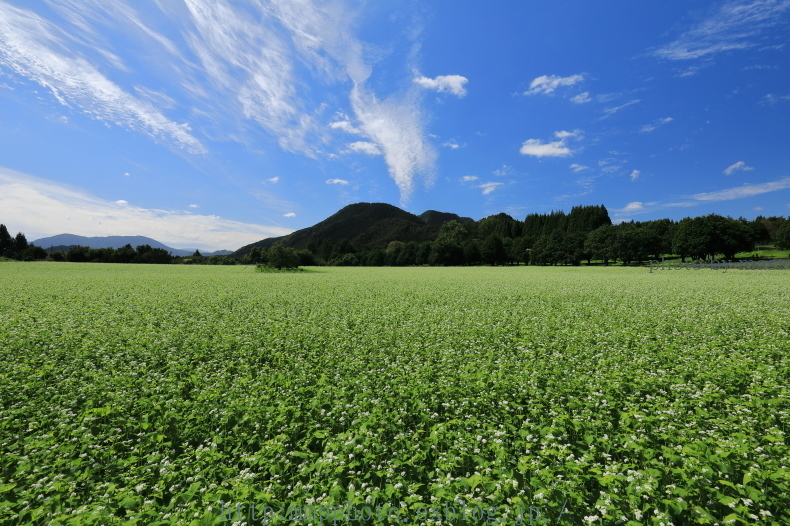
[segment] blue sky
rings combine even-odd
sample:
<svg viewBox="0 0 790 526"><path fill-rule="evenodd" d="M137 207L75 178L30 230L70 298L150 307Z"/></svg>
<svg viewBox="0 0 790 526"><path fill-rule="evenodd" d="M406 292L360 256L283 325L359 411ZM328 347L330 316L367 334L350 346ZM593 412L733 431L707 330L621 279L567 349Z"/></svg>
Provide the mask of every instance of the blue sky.
<svg viewBox="0 0 790 526"><path fill-rule="evenodd" d="M790 0L625 2L619 1L374 2L298 0L0 0L0 221L31 239L65 232L83 235L146 235L178 248L229 249L315 224L351 202L387 202L418 214L430 208L476 218L505 211L516 218L581 205L604 204L615 221L686 217L715 213L733 216L790 215L790 45Z"/></svg>

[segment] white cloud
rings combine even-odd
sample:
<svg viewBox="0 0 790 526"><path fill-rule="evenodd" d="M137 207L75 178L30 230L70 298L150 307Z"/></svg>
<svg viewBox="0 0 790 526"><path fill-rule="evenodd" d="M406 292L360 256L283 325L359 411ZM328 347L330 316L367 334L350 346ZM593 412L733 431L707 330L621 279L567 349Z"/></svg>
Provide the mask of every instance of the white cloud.
<svg viewBox="0 0 790 526"><path fill-rule="evenodd" d="M570 165L570 169L574 172L578 173L579 172L589 169L589 167L587 166L574 163Z"/></svg>
<svg viewBox="0 0 790 526"><path fill-rule="evenodd" d="M726 168L723 172L726 175L730 175L737 171L751 171L755 168L747 166L744 161L739 161Z"/></svg>
<svg viewBox="0 0 790 526"><path fill-rule="evenodd" d="M462 182L467 182L474 181L479 179L478 176L470 175L466 175L468 176L463 176L461 179Z"/></svg>
<svg viewBox="0 0 790 526"><path fill-rule="evenodd" d="M325 184L335 184L346 185L351 184L346 180L345 180L337 178L332 178L334 179L328 179Z"/></svg>
<svg viewBox="0 0 790 526"><path fill-rule="evenodd" d="M274 184L278 183L278 182L280 178L279 176L274 176L276 177L268 178L267 181Z"/></svg>
<svg viewBox="0 0 790 526"><path fill-rule="evenodd" d="M547 143L543 143L538 139L530 139L525 141L519 151L524 155L529 155L537 157L559 157L572 155L571 150L565 146L564 139L558 141Z"/></svg>
<svg viewBox="0 0 790 526"><path fill-rule="evenodd" d="M283 217L290 218L296 217L296 214L292 212L288 212L290 213L283 214Z"/></svg>
<svg viewBox="0 0 790 526"><path fill-rule="evenodd" d="M493 171L493 175L500 177L511 175L514 171L512 167L507 165L503 165L502 167Z"/></svg>
<svg viewBox="0 0 790 526"><path fill-rule="evenodd" d="M125 176L130 176L130 173L129 172L125 172L124 175Z"/></svg>
<svg viewBox="0 0 790 526"><path fill-rule="evenodd" d="M581 74L576 74L566 77L561 77L554 75L545 75L535 78L530 85L530 89L524 93L524 95L543 94L552 94L558 87L565 86L570 86L582 81L585 77Z"/></svg>
<svg viewBox="0 0 790 526"><path fill-rule="evenodd" d="M638 99L634 99L619 106L607 108L604 109L604 111L608 116L612 115L621 110L634 104L641 102L642 101Z"/></svg>
<svg viewBox="0 0 790 526"><path fill-rule="evenodd" d="M359 7L342 1L284 0L237 2L226 0L157 1L144 11L152 23L144 24L130 0L118 0L108 3L97 0L46 2L57 11L59 28L28 11L15 8L0 0L0 63L51 88L62 103L76 105L96 117L167 138L189 151L205 151L201 143L192 136L189 126L168 121L156 105L180 105L180 109L200 119L200 130L212 137L235 140L248 146L257 139L257 128L269 133L282 149L316 158L320 154L333 158L322 145L330 142L332 129L361 136L377 146L405 202L421 176L427 185L432 182L436 153L426 139L420 92L422 86L463 96L467 79L458 75L416 79L405 92L380 100L366 82L373 69L367 62L377 60L368 45L357 38L355 30ZM146 73L157 89L145 86L130 87L138 97L127 94L101 74L108 70L125 80L133 71L112 53L115 42L106 37L103 25L123 36L124 52L147 66ZM327 88L349 86L353 118L340 113L326 126L320 116L334 96ZM151 27L175 27L179 38L172 41L153 31ZM75 49L70 52L60 39ZM99 63L88 62L99 55ZM168 86L167 94L159 87Z"/></svg>
<svg viewBox="0 0 790 526"><path fill-rule="evenodd" d="M115 204L124 205L128 204L128 202L124 200L117 200L116 202L115 200Z"/></svg>
<svg viewBox="0 0 790 526"><path fill-rule="evenodd" d="M571 98L570 100L575 103L580 104L590 102L591 100L589 92L583 92Z"/></svg>
<svg viewBox="0 0 790 526"><path fill-rule="evenodd" d="M752 208L756 211L760 211L764 210L764 208L759 206Z"/></svg>
<svg viewBox="0 0 790 526"><path fill-rule="evenodd" d="M447 75L445 76L438 76L432 79L422 76L413 79L413 82L427 89L431 89L441 92L448 92L460 97L466 96L466 91L464 85L468 83L468 79L459 75Z"/></svg>
<svg viewBox="0 0 790 526"><path fill-rule="evenodd" d="M641 174L642 173L638 170L633 170L629 177L630 177L632 181L635 181Z"/></svg>
<svg viewBox="0 0 790 526"><path fill-rule="evenodd" d="M459 148L460 147L458 143L454 140L451 140L441 144L443 147L447 147L454 150Z"/></svg>
<svg viewBox="0 0 790 526"><path fill-rule="evenodd" d="M243 223L215 216L200 215L183 211L144 208L128 204L108 201L90 194L81 189L0 167L0 208L11 217L15 217L18 230L24 231L30 239L68 232L86 236L129 235L144 235L174 247L195 247L206 250L233 249L267 237L287 235L292 229Z"/></svg>
<svg viewBox="0 0 790 526"><path fill-rule="evenodd" d="M674 41L654 51L655 56L671 60L686 60L699 58L730 50L740 50L753 47L761 43L760 33L767 28L781 23L786 19L785 14L790 8L790 2L783 0L736 0L723 3L716 13L682 34Z"/></svg>
<svg viewBox="0 0 790 526"><path fill-rule="evenodd" d="M199 206L200 205L194 204L188 204L189 208L198 208Z"/></svg>
<svg viewBox="0 0 790 526"><path fill-rule="evenodd" d="M619 210L621 212L629 212L640 211L644 209L643 203L641 202L630 202L624 208Z"/></svg>
<svg viewBox="0 0 790 526"><path fill-rule="evenodd" d="M790 177L786 177L776 181L759 184L741 186L714 192L702 193L695 194L690 197L699 201L718 201L738 199L775 191L782 190L790 188Z"/></svg>
<svg viewBox="0 0 790 526"><path fill-rule="evenodd" d="M212 89L211 101L226 101L215 109L234 116L239 115L256 123L277 139L281 148L288 151L300 152L312 156L314 152L308 135L321 134L313 117L305 108L306 102L298 97L294 75L294 62L289 45L274 24L275 19L285 26L285 21L277 17L275 7L253 6L260 11L255 17L238 4L205 0L189 0L186 4L191 25L186 34L186 41L199 60L204 74L208 76L208 86L203 82L196 86L196 90Z"/></svg>
<svg viewBox="0 0 790 526"><path fill-rule="evenodd" d="M357 85L352 89L351 100L362 133L376 144L382 153L390 174L400 191L401 203L407 202L414 190L414 180L419 175L423 176L426 185L432 182L434 164L437 154L427 141L423 117L418 104L417 93L409 92L399 96L394 95L382 101L369 92L361 85Z"/></svg>
<svg viewBox="0 0 790 526"><path fill-rule="evenodd" d="M67 107L76 106L83 112L106 123L114 123L122 127L147 134L154 139L195 154L207 152L201 142L191 134L189 124L175 122L169 119L149 101L137 98L112 81L80 54L72 54L64 47L62 32L50 23L31 11L15 7L0 1L0 65L48 89L59 103Z"/></svg>
<svg viewBox="0 0 790 526"><path fill-rule="evenodd" d="M790 100L790 94L788 95L783 96L779 96L772 94L766 94L763 99L765 103L773 104L781 100Z"/></svg>
<svg viewBox="0 0 790 526"><path fill-rule="evenodd" d="M355 152L362 153L373 156L377 156L383 154L379 148L375 143L371 142L362 141L358 141L348 144L349 149Z"/></svg>
<svg viewBox="0 0 790 526"><path fill-rule="evenodd" d="M350 120L346 119L332 122L328 125L333 129L338 129L346 132L350 134L358 135L361 133L359 129L353 126Z"/></svg>
<svg viewBox="0 0 790 526"><path fill-rule="evenodd" d="M640 132L644 133L653 131L659 127L672 121L674 118L668 117L664 118L658 119L651 124L645 125L640 128Z"/></svg>
<svg viewBox="0 0 790 526"><path fill-rule="evenodd" d="M490 194L494 191L500 186L504 184L500 182L488 182L474 187L482 189L482 195L486 195Z"/></svg>
<svg viewBox="0 0 790 526"><path fill-rule="evenodd" d="M554 133L555 137L561 139L578 136L580 132L579 130L575 130L572 132L565 131L563 130L564 131L559 131Z"/></svg>

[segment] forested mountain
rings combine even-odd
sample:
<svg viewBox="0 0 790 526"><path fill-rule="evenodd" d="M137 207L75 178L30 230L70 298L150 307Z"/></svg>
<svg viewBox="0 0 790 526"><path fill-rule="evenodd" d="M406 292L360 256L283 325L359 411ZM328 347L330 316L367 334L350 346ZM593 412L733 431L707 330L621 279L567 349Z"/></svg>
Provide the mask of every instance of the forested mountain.
<svg viewBox="0 0 790 526"><path fill-rule="evenodd" d="M467 217L461 217L454 213L440 212L432 210L424 212L418 216L423 222L431 226L441 227L445 223L454 220L465 224L474 223L474 219Z"/></svg>
<svg viewBox="0 0 790 526"><path fill-rule="evenodd" d="M239 257L249 253L253 247L269 248L277 241L288 247L303 249L319 244L325 240L339 241L344 240L354 245L386 246L391 241L412 242L432 241L438 233L438 226L429 225L419 217L392 205L384 203L355 203L347 206L331 216L315 225L278 238L268 238L243 247L233 253L233 257Z"/></svg>

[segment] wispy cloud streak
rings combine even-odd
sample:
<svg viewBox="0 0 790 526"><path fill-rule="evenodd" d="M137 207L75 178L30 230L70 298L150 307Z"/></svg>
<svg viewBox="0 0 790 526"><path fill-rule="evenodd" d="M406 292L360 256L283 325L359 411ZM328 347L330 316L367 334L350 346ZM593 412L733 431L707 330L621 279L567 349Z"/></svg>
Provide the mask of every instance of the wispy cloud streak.
<svg viewBox="0 0 790 526"><path fill-rule="evenodd" d="M739 0L725 3L717 12L682 34L674 41L653 51L654 56L671 60L690 60L713 55L725 51L747 49L763 43L757 38L764 30L781 22L790 9L790 0Z"/></svg>
<svg viewBox="0 0 790 526"><path fill-rule="evenodd" d="M0 64L15 73L48 89L60 104L70 107L75 106L95 119L113 123L128 129L146 133L158 141L164 142L193 153L204 153L206 150L201 141L192 135L189 124L173 122L151 103L134 96L104 75L97 67L84 58L69 52L66 46L64 33L47 21L31 11L18 8L0 0Z"/></svg>

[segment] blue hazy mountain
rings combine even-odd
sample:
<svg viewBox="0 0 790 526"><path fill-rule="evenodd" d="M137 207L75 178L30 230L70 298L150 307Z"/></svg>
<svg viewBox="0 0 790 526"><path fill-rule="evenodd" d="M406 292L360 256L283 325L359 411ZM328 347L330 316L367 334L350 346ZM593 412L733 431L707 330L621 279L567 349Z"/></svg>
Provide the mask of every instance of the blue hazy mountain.
<svg viewBox="0 0 790 526"><path fill-rule="evenodd" d="M194 255L195 249L178 249L166 246L162 243L150 238L143 236L120 236L86 237L67 233L39 239L32 242L32 243L45 249L52 247L56 249L66 250L71 246L85 246L91 248L109 248L118 249L128 244L135 248L140 245L148 245L154 248L161 248L176 256L186 257ZM213 252L206 252L200 251L202 255L207 257L213 255L227 255L233 253L227 249Z"/></svg>

